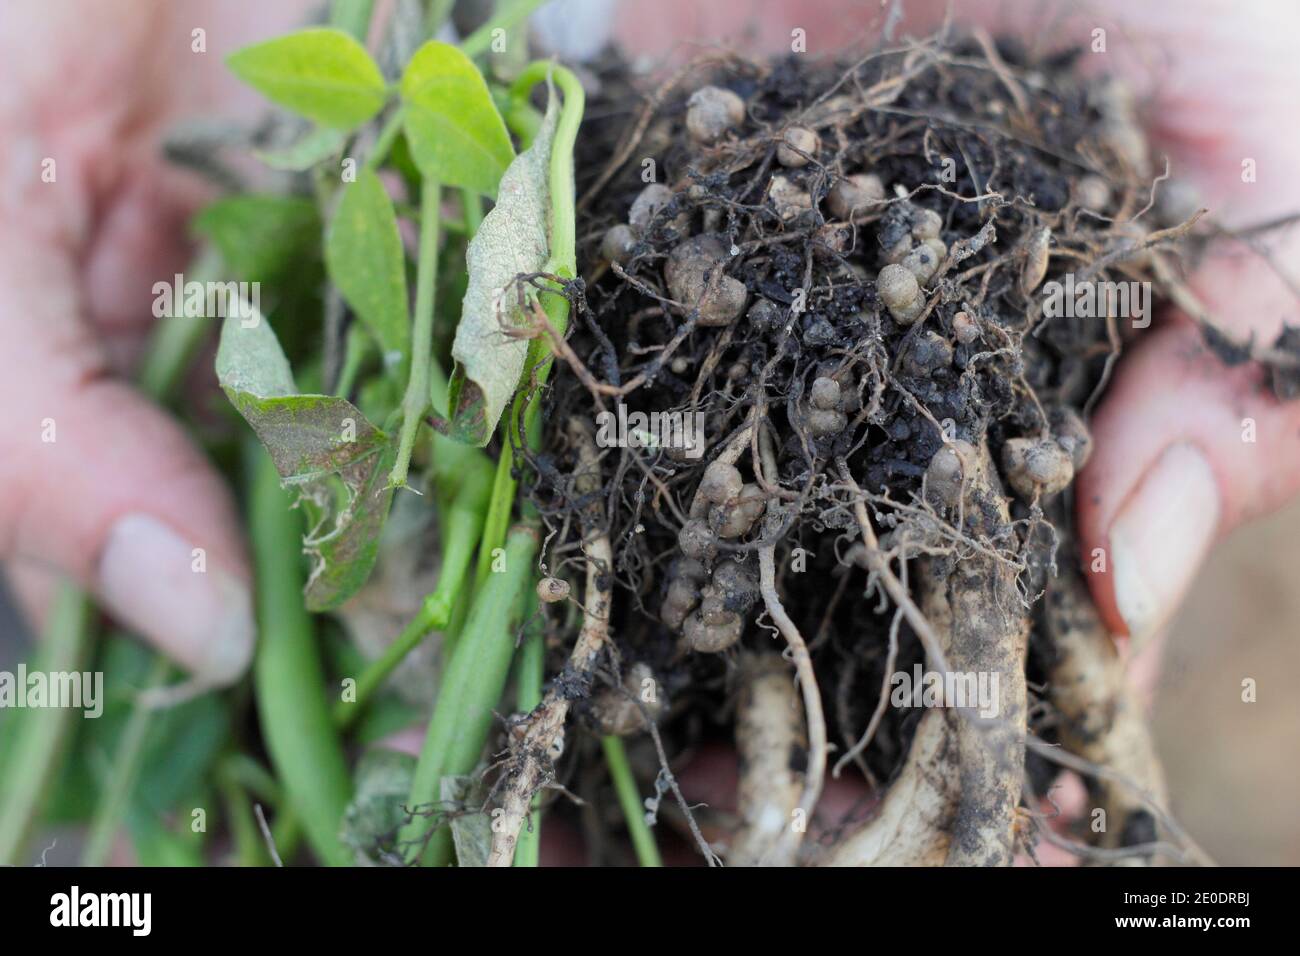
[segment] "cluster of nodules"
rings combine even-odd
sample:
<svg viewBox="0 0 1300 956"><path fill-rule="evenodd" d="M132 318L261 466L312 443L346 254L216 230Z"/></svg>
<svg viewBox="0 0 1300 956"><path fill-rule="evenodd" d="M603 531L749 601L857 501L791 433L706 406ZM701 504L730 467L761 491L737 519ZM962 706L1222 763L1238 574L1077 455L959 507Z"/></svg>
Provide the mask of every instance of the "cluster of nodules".
<svg viewBox="0 0 1300 956"><path fill-rule="evenodd" d="M879 298L899 325L913 325L924 312L926 300L922 290L936 275L949 251L941 235L945 221L939 213L908 201L886 201L886 186L875 172L857 172L835 177L820 202L809 190L809 179L797 171L816 159L823 143L815 130L794 125L776 134L775 157L778 169L769 177L766 195L771 208L788 228L815 227L811 247L820 260L833 259L857 249L856 227L866 214L878 215L879 272L875 279ZM725 265L739 250L721 234L723 211L707 205L702 215L702 230L692 236L690 209L709 196L706 187L697 181L678 193L661 183L647 184L630 205L627 221L610 227L602 242L603 259L625 264L654 228L676 241L664 264L663 274L669 298L685 312L695 312L697 324L707 327L728 326L744 313L757 333L767 333L784 322L783 309L762 296L753 302L744 281L725 273ZM696 91L687 102L686 127L691 140L700 147L713 146L745 121L745 104L733 91L708 85ZM814 213L819 203L825 211L824 219ZM854 267L862 280L871 274Z"/></svg>
<svg viewBox="0 0 1300 956"><path fill-rule="evenodd" d="M926 301L921 289L934 276L947 254L947 247L940 237L943 219L937 212L908 203L896 205L883 221L880 237L882 241L881 257L884 263L876 279L878 296L897 323L905 326L912 325L923 313Z"/></svg>
<svg viewBox="0 0 1300 956"><path fill-rule="evenodd" d="M1065 489L1086 463L1092 451L1092 440L1089 430L1077 412L1067 406L1054 406L1048 410L1048 429L1040 435L1011 438L1005 441L1001 450L1001 463L1004 476L1017 495L1028 501L1045 499Z"/></svg>
<svg viewBox="0 0 1300 956"><path fill-rule="evenodd" d="M1064 406L1054 406L1047 411L1048 426L1041 434L1009 438L1002 445L1000 459L1002 474L1013 491L1025 502L1042 502L1068 487L1077 473L1086 463L1092 451L1092 438L1086 425L1074 409ZM956 508L977 466L977 454L973 445L963 440L954 440L944 444L931 459L926 472L926 496L932 503L945 507Z"/></svg>
<svg viewBox="0 0 1300 956"><path fill-rule="evenodd" d="M766 498L758 485L745 482L737 466L717 460L705 469L690 516L678 534L678 545L683 554L670 565L667 592L659 613L664 623L681 634L690 650L709 653L721 652L735 644L742 634L745 617L760 596L752 562L741 552L728 552L720 543L742 539L755 529L766 508Z"/></svg>

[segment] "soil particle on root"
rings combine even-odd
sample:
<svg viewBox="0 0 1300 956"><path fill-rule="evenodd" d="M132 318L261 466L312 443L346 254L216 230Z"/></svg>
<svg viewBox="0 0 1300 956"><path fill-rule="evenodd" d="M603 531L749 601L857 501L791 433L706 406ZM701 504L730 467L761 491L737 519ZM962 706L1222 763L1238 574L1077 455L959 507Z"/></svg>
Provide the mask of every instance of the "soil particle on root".
<svg viewBox="0 0 1300 956"><path fill-rule="evenodd" d="M1171 300L1198 317L1168 253L1203 250L1194 220L1159 229L1133 221L1152 201L1149 156L1121 91L1091 85L1074 72L1072 54L1031 61L1020 47L977 38L931 41L833 66L799 57L757 62L715 54L649 88L614 58L605 63L578 149L580 279L568 284L573 313L566 352L544 400L546 455L529 455L528 494L547 527L551 565L588 571L586 605L602 594L607 615L593 659L574 661L573 602L548 603L550 680L567 688L583 724L629 734L629 751L654 732L640 788L664 796L663 782L699 746L724 740L739 747L745 768L778 764L783 740L805 743L806 774L741 772L740 828L723 838L732 862L1005 864L1036 841L1025 752L1062 743L1075 760L1120 766L1153 794L1146 804L1101 783L1097 792L1116 822L1090 851L1118 851L1167 818L1147 734L1100 636L1078 622L1087 601L1077 577L1061 577L1072 542L1072 482L1093 448L1087 419L1119 356L1141 327L1119 315L1060 315L1045 308L1047 290L1068 271L1095 281L1151 281L1155 302ZM818 842L760 839L758 822L798 809L811 822L832 745L878 794L866 821L818 820L832 835ZM919 663L935 674L997 680L997 716L981 717L971 705L919 708L889 702L892 678ZM515 810L555 774L585 774L594 749L572 746L556 769L515 753L503 774ZM648 433L594 453L573 435L614 403L646 416ZM589 678L628 692L647 671L673 694L655 713L613 715ZM1043 594L1075 610L1067 622L1044 611ZM714 854L691 821L692 840L708 859ZM594 539L609 549L592 571ZM1288 338L1268 354L1295 353Z"/></svg>

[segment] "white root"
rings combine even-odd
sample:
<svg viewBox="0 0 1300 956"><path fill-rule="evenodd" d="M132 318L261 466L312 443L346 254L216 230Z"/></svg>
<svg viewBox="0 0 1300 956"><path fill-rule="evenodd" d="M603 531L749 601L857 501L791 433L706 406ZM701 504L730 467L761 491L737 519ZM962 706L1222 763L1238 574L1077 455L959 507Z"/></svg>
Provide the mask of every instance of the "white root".
<svg viewBox="0 0 1300 956"><path fill-rule="evenodd" d="M582 514L583 546L587 569L583 624L569 659L569 669L580 682L588 682L607 640L612 598L612 554L599 493L601 487L599 462L592 436L585 425L571 420L568 433L577 450L579 464L574 484L577 493L590 499ZM495 823L488 866L511 866L519 833L528 814L533 795L553 778L553 755L561 738L571 702L553 685L539 706L529 715L512 748L506 774L507 781L501 803L503 812Z"/></svg>
<svg viewBox="0 0 1300 956"><path fill-rule="evenodd" d="M978 554L951 562L933 558L925 572L936 605L947 603L950 618L949 664L960 673L996 681L996 716L955 720L960 794L946 865L952 866L1006 866L1012 863L1016 840L1016 813L1023 791L1027 698L1024 670L1030 621L1017 589L1015 568ZM985 443L981 441L964 508L976 534L995 537L1011 526L1007 500Z"/></svg>
<svg viewBox="0 0 1300 956"><path fill-rule="evenodd" d="M1059 576L1049 584L1044 615L1045 632L1054 653L1047 693L1062 718L1059 737L1068 751L1092 763L1106 767L1137 786L1121 786L1113 776L1088 780L1088 787L1097 807L1105 812L1106 827L1097 835L1097 845L1110 849L1158 841L1157 819L1146 807L1167 803L1162 769L1139 701L1127 680L1115 644L1096 611L1077 570L1063 567ZM1130 863L1147 862L1149 857L1130 857Z"/></svg>
<svg viewBox="0 0 1300 956"><path fill-rule="evenodd" d="M824 866L942 866L947 856L950 840L949 831L959 794L959 786L949 752L953 743L944 712L932 709L923 716L918 726L902 770L890 786L873 817L835 845L818 863Z"/></svg>
<svg viewBox="0 0 1300 956"><path fill-rule="evenodd" d="M980 552L953 558L930 558L920 566L922 609L900 599L901 585L882 557L859 498L854 509L863 528L868 562L924 641L931 669L996 678L998 713L990 719L978 718L968 707L929 711L920 722L902 770L882 801L877 814L828 853L821 862L827 865L1010 865L1014 852L1016 812L1023 784L1027 694L1023 668L1028 639L1028 617L1017 592L1014 567ZM1010 525L1007 501L985 444L981 443L965 487L964 513L973 519L972 533L994 538ZM846 481L856 491L856 485L844 470Z"/></svg>
<svg viewBox="0 0 1300 956"><path fill-rule="evenodd" d="M738 791L739 825L730 842L727 860L729 866L789 866L795 862L792 851L798 848L784 838L793 824L802 793L803 779L802 767L807 763L808 739L798 697L787 666L776 654L747 655L740 666L741 682L736 718L736 742L740 767Z"/></svg>
<svg viewBox="0 0 1300 956"><path fill-rule="evenodd" d="M810 744L803 788L799 803L805 824L812 819L821 794L827 765L828 743L820 692L806 643L785 610L776 591L774 546L770 545L759 549L760 571L760 590L768 613L786 641L794 664L803 700ZM774 852L775 858L794 860L807 827L788 826L785 831L780 844ZM781 523L780 505L769 501L768 529Z"/></svg>
<svg viewBox="0 0 1300 956"><path fill-rule="evenodd" d="M883 797L875 816L838 843L819 863L829 866L942 866L948 855L952 827L961 792L957 771L953 723L957 718L942 709L927 710L918 724L904 766ZM947 605L932 605L928 602L914 612L925 620L934 640L946 652L950 643L950 622ZM932 588L922 598L932 598L935 592Z"/></svg>

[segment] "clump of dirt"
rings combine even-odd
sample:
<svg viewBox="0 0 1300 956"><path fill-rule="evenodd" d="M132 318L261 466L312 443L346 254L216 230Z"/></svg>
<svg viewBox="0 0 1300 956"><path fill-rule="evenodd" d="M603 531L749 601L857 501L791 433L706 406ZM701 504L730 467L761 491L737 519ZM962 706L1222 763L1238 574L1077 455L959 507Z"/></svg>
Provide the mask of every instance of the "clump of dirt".
<svg viewBox="0 0 1300 956"><path fill-rule="evenodd" d="M625 734L643 789L668 808L675 774L702 744L722 739L740 750L738 812L666 808L660 822L698 844L705 858L750 863L1006 863L1044 837L1039 801L1055 771L1042 754L1086 773L1095 805L1111 814L1103 834L1081 829L1076 851L1092 859L1152 860L1158 838L1178 842L1140 711L1128 698L1113 647L1086 594L1073 540L1071 482L1092 451L1087 421L1118 356L1148 320L1103 295L1098 309L1052 309L1052 283L1151 283L1153 306L1187 292L1180 279L1202 246L1194 222L1160 222L1159 177L1123 88L1079 78L1073 51L1032 63L1017 45L975 35L826 65L801 56L762 63L722 54L691 64L654 89L640 89L620 62L605 63L579 146L581 280L568 284L574 311L563 361L545 398L545 454L532 456L531 495L547 526L543 558L549 574L572 581L572 598L547 604L549 696L583 727L558 763L515 747L497 784L508 792L559 782L589 799L583 825L593 841L622 826L602 782L597 734ZM994 687L991 709L974 693L957 707L898 706L895 678L919 664L943 680L969 675ZM827 772L862 777L880 796L858 820L821 818L805 832Z"/></svg>

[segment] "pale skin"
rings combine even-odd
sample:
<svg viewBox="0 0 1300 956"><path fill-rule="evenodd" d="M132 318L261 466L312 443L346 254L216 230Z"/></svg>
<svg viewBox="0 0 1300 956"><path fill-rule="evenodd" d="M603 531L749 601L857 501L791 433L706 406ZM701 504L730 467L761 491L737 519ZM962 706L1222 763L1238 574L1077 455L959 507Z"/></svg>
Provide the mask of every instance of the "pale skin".
<svg viewBox="0 0 1300 956"><path fill-rule="evenodd" d="M180 117L200 114L256 117L259 100L229 77L221 57L245 43L291 28L297 17L289 5L128 0L98 4L65 1L7 4L0 26L0 51L9 78L0 92L0 126L6 134L0 162L0 345L5 371L0 400L0 558L15 589L38 620L56 575L66 575L92 591L121 619L191 671L228 681L246 668L253 644L245 544L229 491L181 428L128 383L152 324L153 283L184 269L190 255L186 220L209 195L202 182L166 167L157 149L161 132ZM195 52L192 29L203 27L207 53ZM119 542L117 560L104 560L115 533ZM193 572L198 548L207 572Z"/></svg>
<svg viewBox="0 0 1300 956"><path fill-rule="evenodd" d="M8 80L0 91L0 336L0 560L25 606L37 613L56 574L68 575L95 593L137 631L190 670L235 679L252 655L252 624L236 619L248 575L246 550L230 494L180 427L127 384L151 325L152 284L185 267L185 221L207 194L199 181L165 168L157 152L159 134L179 117L217 113L250 119L263 106L229 76L220 59L235 47L288 30L300 19L303 4L196 0L119 0L115 3L23 0L6 5L0 40ZM1208 355L1185 317L1165 313L1125 356L1092 423L1096 452L1077 482L1084 566L1104 552L1107 571L1089 576L1095 599L1115 634L1160 632L1207 551L1233 528L1288 501L1300 487L1300 402L1281 406L1262 389L1254 366L1226 370ZM1300 132L1293 121L1300 60L1286 50L1300 23L1295 5L1192 1L1151 5L1103 0L1065 19L1048 3L958 3L957 18L1034 38L1087 45L1096 26L1107 29L1107 53L1084 55L1085 67L1131 79L1157 148L1225 226L1247 226L1300 210ZM625 45L655 56L688 57L698 50L681 38L731 39L752 50L786 52L793 27L805 30L809 54L829 53L841 38L880 32L884 8L857 0L720 4L658 0L623 3L613 27ZM1226 326L1271 342L1284 321L1300 325L1295 297L1266 261L1237 245L1209 260L1190 285ZM174 549L145 536L157 559L201 547L222 588L193 598L193 605L233 611L221 628L210 613L178 630L157 573L130 579L106 566L105 554L127 515L146 516L171 532ZM1300 272L1300 232L1291 228L1264 236L1281 271ZM927 33L942 17L941 4L911 4L895 35ZM1171 499L1199 518L1177 538L1160 506ZM205 28L207 54L192 51L193 28ZM42 162L56 160L57 181L42 181ZM41 441L46 419L56 422L57 442ZM1243 442L1243 419L1253 419L1255 442ZM1244 159L1254 160L1255 181L1242 181ZM1116 579L1125 560L1130 574L1117 593Z"/></svg>

